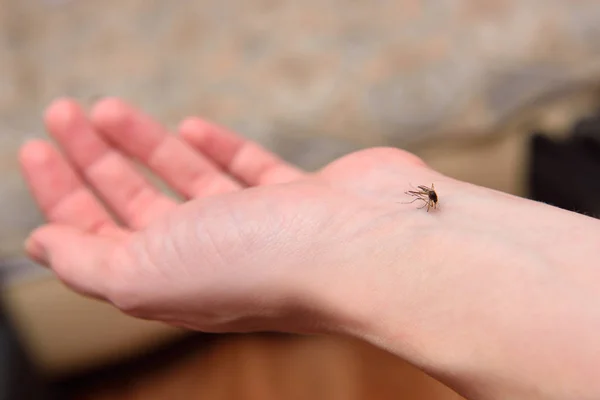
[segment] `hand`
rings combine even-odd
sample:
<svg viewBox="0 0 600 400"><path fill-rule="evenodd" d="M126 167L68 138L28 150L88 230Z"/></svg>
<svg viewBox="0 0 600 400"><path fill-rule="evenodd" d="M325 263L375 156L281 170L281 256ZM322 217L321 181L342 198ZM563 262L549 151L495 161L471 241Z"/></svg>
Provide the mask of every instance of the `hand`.
<svg viewBox="0 0 600 400"><path fill-rule="evenodd" d="M596 375L600 367L597 336L600 326L597 308L599 271L597 261L600 230L597 220L453 180L429 169L419 158L400 150L383 148L352 153L312 175L292 167L257 145L200 119L185 120L176 136L168 134L160 125L118 100L108 99L97 104L89 120L79 106L68 99L55 102L45 115L48 129L63 151L64 157L42 140L25 145L20 156L24 173L49 223L33 232L26 245L29 255L53 269L61 280L77 291L111 302L132 315L205 331L280 330L290 332L338 332L358 336L400 355L470 398L599 398L600 388ZM404 192L414 186L434 183L440 199L439 209L428 213L411 203ZM130 158L140 161L188 201L180 203L162 194L135 169Z"/></svg>
<svg viewBox="0 0 600 400"><path fill-rule="evenodd" d="M319 325L338 331L339 316L331 297L341 304L347 303L348 287L342 284L343 276L358 277L373 268L373 251L378 251L383 236L411 219L415 206L400 206L408 178L427 184L440 176L426 168L417 157L395 149L376 149L357 153L337 161L318 173L308 174L284 162L272 153L217 126L198 119L185 120L175 137L144 114L116 99L106 99L95 106L89 119L79 105L69 100L57 100L46 112L46 124L64 156L43 140L29 143L22 148L21 164L32 191L49 222L34 232L26 244L28 254L52 268L67 285L82 293L110 301L128 314L207 331L240 331L256 329L310 330ZM163 194L137 171L129 158L137 159L187 200L183 204ZM336 318L327 319L322 312L329 309Z"/></svg>

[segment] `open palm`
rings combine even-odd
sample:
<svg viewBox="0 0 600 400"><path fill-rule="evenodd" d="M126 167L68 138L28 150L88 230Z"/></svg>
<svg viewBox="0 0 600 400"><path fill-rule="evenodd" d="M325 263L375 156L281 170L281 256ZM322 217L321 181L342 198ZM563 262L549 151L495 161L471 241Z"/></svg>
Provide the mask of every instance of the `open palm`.
<svg viewBox="0 0 600 400"><path fill-rule="evenodd" d="M407 152L390 149L374 149L348 155L315 174L306 174L254 143L198 118L183 121L176 136L169 134L159 123L117 99L106 99L95 105L89 118L76 102L66 99L53 102L46 114L47 129L60 146L60 152L46 141L33 141L22 147L21 164L32 191L49 223L32 233L26 248L31 257L51 267L66 284L82 293L110 301L123 310L134 315L210 331L265 329L272 320L277 329L283 320L297 321L299 331L311 323L297 318L297 314L328 304L324 296L347 296L348 287L341 284L340 275L359 274L370 251L375 251L392 225L407 220L405 213L414 207L398 206L409 176L426 182L440 177ZM132 158L148 168L188 201L180 202L162 193L137 170Z"/></svg>

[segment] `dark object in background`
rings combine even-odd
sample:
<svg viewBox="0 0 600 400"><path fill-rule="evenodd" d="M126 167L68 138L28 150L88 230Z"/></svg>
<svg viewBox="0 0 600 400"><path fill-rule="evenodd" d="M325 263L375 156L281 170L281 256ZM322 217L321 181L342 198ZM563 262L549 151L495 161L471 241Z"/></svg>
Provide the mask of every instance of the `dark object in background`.
<svg viewBox="0 0 600 400"><path fill-rule="evenodd" d="M583 119L577 122L567 138L559 141L549 138L542 132L534 134L531 140L530 152L529 186L529 198L572 211L600 218L600 110L597 114Z"/></svg>
<svg viewBox="0 0 600 400"><path fill-rule="evenodd" d="M41 379L36 373L35 369L21 345L1 303L0 305L0 400L47 400L51 399Z"/></svg>

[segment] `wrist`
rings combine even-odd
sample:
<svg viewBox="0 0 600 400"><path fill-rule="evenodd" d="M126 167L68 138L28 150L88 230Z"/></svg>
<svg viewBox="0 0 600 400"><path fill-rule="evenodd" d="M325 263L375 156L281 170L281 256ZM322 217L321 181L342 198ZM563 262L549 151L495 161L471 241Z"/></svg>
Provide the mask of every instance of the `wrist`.
<svg viewBox="0 0 600 400"><path fill-rule="evenodd" d="M411 220L410 227L397 221L397 234L387 234L389 251L386 262L368 268L372 273L361 284L372 288L353 304L361 311L350 333L394 353L431 374L469 398L560 398L579 387L593 388L595 384L590 372L600 369L600 358L589 351L598 343L589 332L600 330L600 320L590 307L590 300L594 299L600 275L590 262L597 256L597 244L600 237L597 221L550 207L479 188L464 188L460 203L442 203L438 214L414 214L421 216ZM456 199L455 193L447 192L446 199ZM564 365L578 365L566 372Z"/></svg>

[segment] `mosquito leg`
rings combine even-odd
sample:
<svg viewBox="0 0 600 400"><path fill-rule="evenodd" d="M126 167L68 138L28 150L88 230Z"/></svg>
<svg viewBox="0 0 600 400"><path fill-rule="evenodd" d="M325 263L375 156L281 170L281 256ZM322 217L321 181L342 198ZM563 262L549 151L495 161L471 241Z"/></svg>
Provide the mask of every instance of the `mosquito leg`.
<svg viewBox="0 0 600 400"><path fill-rule="evenodd" d="M401 204L411 204L418 200L420 200L420 198L416 198L414 199L410 202L401 202Z"/></svg>
<svg viewBox="0 0 600 400"><path fill-rule="evenodd" d="M418 200L425 201L426 201L426 200L420 197L418 197L409 202L403 202L400 204L411 204Z"/></svg>

